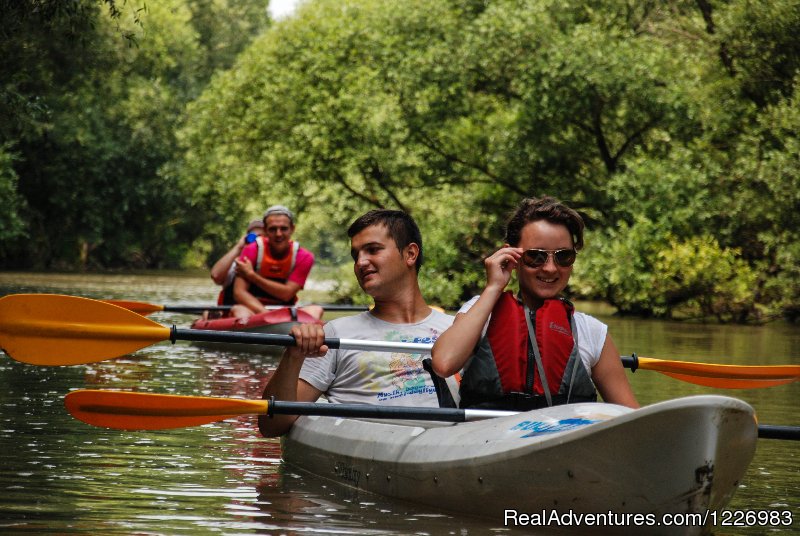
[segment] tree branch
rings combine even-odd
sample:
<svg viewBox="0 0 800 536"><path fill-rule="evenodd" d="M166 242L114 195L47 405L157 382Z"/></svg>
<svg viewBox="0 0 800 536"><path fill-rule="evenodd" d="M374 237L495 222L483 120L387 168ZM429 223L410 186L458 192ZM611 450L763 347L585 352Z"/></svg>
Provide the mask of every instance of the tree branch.
<svg viewBox="0 0 800 536"><path fill-rule="evenodd" d="M486 182L498 184L519 195L525 195L525 191L521 189L515 184L493 173L484 165L474 162L469 162L458 156L445 150L439 143L422 130L419 130L414 133L418 136L418 141L424 146L433 152L444 158L446 161L476 170L487 176L491 180Z"/></svg>
<svg viewBox="0 0 800 536"><path fill-rule="evenodd" d="M355 189L348 184L344 176L337 172L333 172L333 179L354 196L364 201L369 204L377 207L378 208L384 208L383 204L379 200L372 196L367 196L361 191Z"/></svg>
<svg viewBox="0 0 800 536"><path fill-rule="evenodd" d="M653 118L627 138L613 157L614 161L618 162L622 155L635 140L640 139L643 134L658 124L663 116L663 114Z"/></svg>
<svg viewBox="0 0 800 536"><path fill-rule="evenodd" d="M520 195L525 195L525 192L515 184L491 172L488 166L475 162L468 161L456 155L445 150L440 143L431 136L422 128L415 128L416 124L412 119L414 118L414 113L407 104L402 94L398 94L398 103L405 119L405 123L411 137L415 138L419 143L431 151L445 159L449 163L459 165L476 170L490 178L492 183L499 184L513 192Z"/></svg>
<svg viewBox="0 0 800 536"><path fill-rule="evenodd" d="M604 107L602 100L598 96L597 100L598 106L593 107L591 131L595 139L596 144L602 160L605 164L607 171L614 173L617 169L617 160L612 156L604 134L602 124L602 114Z"/></svg>
<svg viewBox="0 0 800 536"><path fill-rule="evenodd" d="M715 24L713 19L712 6L709 0L696 0L696 3L701 13L706 24L706 30L709 35L714 35L716 32ZM732 59L728 51L727 43L721 42L719 46L719 56L722 63L731 77L736 74Z"/></svg>
<svg viewBox="0 0 800 536"><path fill-rule="evenodd" d="M382 190L386 193L399 209L405 212L410 212L403 202L399 198L389 186L390 181L388 176L381 168L379 164L374 158L370 157L366 168L359 166L362 174L367 181L373 181Z"/></svg>

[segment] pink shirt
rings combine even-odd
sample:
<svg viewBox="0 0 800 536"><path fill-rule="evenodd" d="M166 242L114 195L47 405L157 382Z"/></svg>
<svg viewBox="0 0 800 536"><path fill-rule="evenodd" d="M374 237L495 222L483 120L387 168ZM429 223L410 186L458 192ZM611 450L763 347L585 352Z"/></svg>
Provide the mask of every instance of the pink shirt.
<svg viewBox="0 0 800 536"><path fill-rule="evenodd" d="M288 280L296 283L302 289L314 263L314 255L307 249L300 247L298 250L294 268L290 274ZM241 254L240 259L248 258L255 268L258 249L255 241L253 243L246 245Z"/></svg>

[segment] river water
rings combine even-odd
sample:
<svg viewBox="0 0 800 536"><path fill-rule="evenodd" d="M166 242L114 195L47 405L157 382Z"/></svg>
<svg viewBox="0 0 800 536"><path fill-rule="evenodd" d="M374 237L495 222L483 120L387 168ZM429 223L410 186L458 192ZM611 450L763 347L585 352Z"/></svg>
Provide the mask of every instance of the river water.
<svg viewBox="0 0 800 536"><path fill-rule="evenodd" d="M71 367L36 367L0 356L0 530L7 533L110 534L232 534L463 535L523 533L503 526L502 520L473 519L358 492L283 465L279 441L259 437L254 418L247 416L193 428L147 432L125 432L91 427L73 419L63 408L63 396L74 389L93 388L211 396L259 398L266 377L277 363L277 355L235 353L183 344L162 343L116 360ZM592 313L608 323L619 350L657 358L736 364L799 364L800 328L777 322L762 327L705 325L615 318L602 308L586 304ZM72 275L0 273L0 295L15 293L57 293L99 298L133 299L160 304L206 304L214 302L216 290L207 277L180 274L112 275ZM794 524L780 527L727 527L714 534L800 533L800 442L760 439L754 459L729 509L791 511ZM719 394L739 397L756 408L761 424L800 425L797 407L800 396L800 383L764 389L728 390L700 387L642 369L629 377L642 405L693 394ZM157 314L151 318L167 325L189 326L192 315Z"/></svg>

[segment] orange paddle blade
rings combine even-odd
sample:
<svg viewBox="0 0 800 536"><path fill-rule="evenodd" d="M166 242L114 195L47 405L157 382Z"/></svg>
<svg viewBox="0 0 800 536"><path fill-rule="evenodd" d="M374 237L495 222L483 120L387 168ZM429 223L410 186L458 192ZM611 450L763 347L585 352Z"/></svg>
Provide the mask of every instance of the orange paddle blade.
<svg viewBox="0 0 800 536"><path fill-rule="evenodd" d="M170 329L123 308L100 301L77 297L48 294L16 294L0 298L0 347L14 360L37 365L70 365L97 362L127 354L152 344L170 339Z"/></svg>
<svg viewBox="0 0 800 536"><path fill-rule="evenodd" d="M266 414L269 402L265 400L254 400L157 394L98 390L77 390L65 396L65 406L72 416L90 425L125 430L149 430L168 429L201 425L241 415Z"/></svg>
<svg viewBox="0 0 800 536"><path fill-rule="evenodd" d="M714 364L666 360L644 357L639 357L638 362L641 369L657 371L674 378L684 381L710 387L734 389L765 388L794 382L800 380L800 365L750 366Z"/></svg>
<svg viewBox="0 0 800 536"><path fill-rule="evenodd" d="M146 316L156 312L160 312L164 310L164 306L144 302L128 300L101 300L107 303L127 309L143 316Z"/></svg>
<svg viewBox="0 0 800 536"><path fill-rule="evenodd" d="M797 380L792 379L774 380L752 379L738 379L715 378L678 374L666 372L661 372L662 374L679 380L698 385L724 389L746 389L767 388L790 383Z"/></svg>

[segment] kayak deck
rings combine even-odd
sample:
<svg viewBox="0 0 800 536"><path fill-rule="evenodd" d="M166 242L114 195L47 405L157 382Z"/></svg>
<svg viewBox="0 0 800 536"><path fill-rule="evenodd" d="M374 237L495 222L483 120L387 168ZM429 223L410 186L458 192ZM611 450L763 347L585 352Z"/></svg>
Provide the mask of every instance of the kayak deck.
<svg viewBox="0 0 800 536"><path fill-rule="evenodd" d="M284 459L290 464L362 490L430 505L441 509L503 520L506 509L525 513L552 510L591 513L690 513L722 508L732 497L754 454L758 431L752 407L739 400L720 396L695 396L660 403L637 410L609 404L577 404L548 408L483 421L454 424L374 421L326 417L300 417L284 441Z"/></svg>

